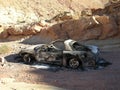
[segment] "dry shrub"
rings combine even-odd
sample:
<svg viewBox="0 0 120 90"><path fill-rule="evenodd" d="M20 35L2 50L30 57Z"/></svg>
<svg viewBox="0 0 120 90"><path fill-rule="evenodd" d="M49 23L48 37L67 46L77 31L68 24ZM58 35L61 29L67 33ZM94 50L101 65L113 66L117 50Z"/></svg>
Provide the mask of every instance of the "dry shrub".
<svg viewBox="0 0 120 90"><path fill-rule="evenodd" d="M0 45L0 54L5 54L11 51L11 48L9 46L5 45Z"/></svg>

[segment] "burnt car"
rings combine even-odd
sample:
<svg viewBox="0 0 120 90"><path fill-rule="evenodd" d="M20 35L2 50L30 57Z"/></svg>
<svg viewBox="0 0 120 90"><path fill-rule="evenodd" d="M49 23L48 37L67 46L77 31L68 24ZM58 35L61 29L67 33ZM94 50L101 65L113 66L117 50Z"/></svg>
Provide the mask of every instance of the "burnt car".
<svg viewBox="0 0 120 90"><path fill-rule="evenodd" d="M59 40L53 41L48 44L41 44L33 46L23 49L19 52L19 54L22 58L22 60L26 63L38 62L43 63L54 64L67 67L73 68L73 69L81 67L82 68L87 67L91 67L95 68L96 66L97 58L99 54L99 48L96 46L88 45L84 45L74 40L70 39L66 40Z"/></svg>

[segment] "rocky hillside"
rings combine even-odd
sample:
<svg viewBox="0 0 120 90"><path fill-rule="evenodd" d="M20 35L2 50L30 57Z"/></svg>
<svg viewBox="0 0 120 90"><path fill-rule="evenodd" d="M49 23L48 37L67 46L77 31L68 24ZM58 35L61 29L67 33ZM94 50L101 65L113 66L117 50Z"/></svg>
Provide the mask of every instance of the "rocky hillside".
<svg viewBox="0 0 120 90"><path fill-rule="evenodd" d="M28 38L23 42L28 41L34 41L38 42L43 41L47 41L57 39L65 39L70 38L78 40L98 39L117 38L115 37L119 38L120 31L119 26L119 20L118 18L120 14L119 8L119 4L118 4L116 12L117 17L113 15L114 12L107 13L105 12L101 15L99 10L107 10L106 7L109 3L108 0L92 0L91 2L88 0L48 0L50 1L44 0L14 0L8 1L10 0L3 0L5 1L0 0L0 17L1 15L0 22L0 41L12 40L16 40L22 38ZM86 16L81 16L81 11L85 10L87 8L92 9L92 13L94 14L94 18L92 15L88 17Z"/></svg>
<svg viewBox="0 0 120 90"><path fill-rule="evenodd" d="M60 12L73 10L74 11L78 13L80 13L81 10L85 8L102 8L104 7L104 3L107 3L105 2L109 0L92 0L92 2L89 2L89 0L3 0L5 1L1 0L0 1L0 17L1 15L0 21L1 25L3 22L3 24L14 23L21 23L25 22L29 23L41 20L42 19L47 19L51 18L56 15L60 13Z"/></svg>

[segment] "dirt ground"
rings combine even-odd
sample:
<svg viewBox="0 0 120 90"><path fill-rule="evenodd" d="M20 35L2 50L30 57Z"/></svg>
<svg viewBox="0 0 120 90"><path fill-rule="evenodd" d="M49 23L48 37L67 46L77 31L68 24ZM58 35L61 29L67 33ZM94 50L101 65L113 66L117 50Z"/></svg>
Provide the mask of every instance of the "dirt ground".
<svg viewBox="0 0 120 90"><path fill-rule="evenodd" d="M6 55L6 59L9 61L3 66L0 66L0 90L119 90L120 88L120 48L113 50L106 50L102 51L101 56L102 57L108 61L112 63L112 65L109 65L109 66L102 69L96 70L85 70L87 71L76 70L64 69L66 68L52 70L42 69L37 69L30 66L32 65L21 64L23 63L18 63L14 58L14 54L12 55ZM21 85L22 81L24 83ZM12 82L17 82L17 84L15 83ZM5 79L8 78L7 80ZM9 79L11 80L8 80ZM37 86L34 86L35 85ZM23 89L24 88L26 89Z"/></svg>

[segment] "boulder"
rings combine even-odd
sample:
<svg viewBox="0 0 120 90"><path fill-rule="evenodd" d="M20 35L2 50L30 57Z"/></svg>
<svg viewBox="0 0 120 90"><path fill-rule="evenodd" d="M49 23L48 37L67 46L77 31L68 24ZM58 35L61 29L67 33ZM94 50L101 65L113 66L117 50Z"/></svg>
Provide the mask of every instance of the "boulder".
<svg viewBox="0 0 120 90"><path fill-rule="evenodd" d="M118 32L117 26L113 18L108 16L95 16L96 20L101 24L98 25L92 22L90 18L82 18L79 20L72 20L57 24L52 26L46 31L43 32L47 32L49 34L51 35L48 35L45 37L50 36L54 39L66 39L71 38L77 40L81 40L96 39L104 39L109 38L117 34ZM85 28L87 27L89 26L89 28ZM42 35L42 32L41 33Z"/></svg>
<svg viewBox="0 0 120 90"><path fill-rule="evenodd" d="M0 58L0 62L1 66L4 66L6 63L7 62L5 58L1 56Z"/></svg>
<svg viewBox="0 0 120 90"><path fill-rule="evenodd" d="M107 16L100 16L96 18L101 24L101 34L99 38L100 39L104 39L112 37L116 35L117 33L118 35L118 27L113 17Z"/></svg>
<svg viewBox="0 0 120 90"><path fill-rule="evenodd" d="M15 25L11 26L10 26L6 28L6 32L7 31L9 35L21 35L23 32L23 30L19 27Z"/></svg>
<svg viewBox="0 0 120 90"><path fill-rule="evenodd" d="M8 33L7 32L4 28L4 26L0 25L0 39L7 38L8 37Z"/></svg>

